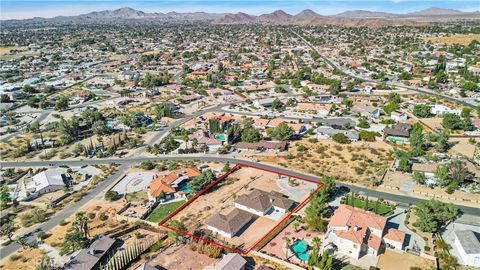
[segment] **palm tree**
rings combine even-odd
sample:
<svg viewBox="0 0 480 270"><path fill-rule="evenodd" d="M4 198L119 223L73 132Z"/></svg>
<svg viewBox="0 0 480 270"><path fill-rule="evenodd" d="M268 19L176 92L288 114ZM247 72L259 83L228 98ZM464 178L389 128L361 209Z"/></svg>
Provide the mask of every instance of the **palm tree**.
<svg viewBox="0 0 480 270"><path fill-rule="evenodd" d="M298 221L294 221L292 224L292 225L294 228L296 232L298 232L298 228L300 225Z"/></svg>
<svg viewBox="0 0 480 270"><path fill-rule="evenodd" d="M286 238L285 241L285 250L287 260L289 256L288 252L289 254L290 245L292 240L288 238Z"/></svg>
<svg viewBox="0 0 480 270"><path fill-rule="evenodd" d="M311 241L315 249L316 250L318 251L322 243L322 242L321 238L320 238L316 236L311 240Z"/></svg>

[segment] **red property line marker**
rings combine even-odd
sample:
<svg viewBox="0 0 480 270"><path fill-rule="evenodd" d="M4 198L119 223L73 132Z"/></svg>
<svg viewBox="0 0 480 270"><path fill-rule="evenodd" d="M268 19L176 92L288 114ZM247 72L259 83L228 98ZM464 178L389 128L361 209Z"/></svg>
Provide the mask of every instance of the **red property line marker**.
<svg viewBox="0 0 480 270"><path fill-rule="evenodd" d="M159 226L176 232L185 236L189 236L207 243L215 245L230 251L238 253L242 255L246 255L255 248L265 239L278 227L286 220L295 213L309 201L313 195L317 193L324 185L324 183L301 177L293 176L293 175L259 167L242 163L238 163L228 171L219 177L205 188L198 193L187 202L178 208L163 220L159 224ZM187 231L182 231L164 224L168 222L168 221L194 201L200 196L206 192L216 184L224 179L233 172L242 167L248 167L281 175L290 177L298 179L304 181L318 184L318 186L314 192L313 192L304 200L291 211L259 240L252 246L245 251L238 249L233 248L211 240L195 235Z"/></svg>

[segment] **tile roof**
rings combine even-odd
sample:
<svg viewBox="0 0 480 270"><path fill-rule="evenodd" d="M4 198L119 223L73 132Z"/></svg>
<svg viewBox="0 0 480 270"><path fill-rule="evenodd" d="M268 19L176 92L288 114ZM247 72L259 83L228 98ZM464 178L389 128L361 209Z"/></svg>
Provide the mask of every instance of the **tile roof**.
<svg viewBox="0 0 480 270"><path fill-rule="evenodd" d="M342 204L335 212L330 221L329 226L348 226L352 227L356 226L361 227L370 227L381 230L385 228L387 218L377 215L372 212L367 211L347 205Z"/></svg>
<svg viewBox="0 0 480 270"><path fill-rule="evenodd" d="M405 232L402 231L397 229L392 228L388 228L387 232L384 236L384 238L392 240L398 242L403 243L405 238Z"/></svg>
<svg viewBox="0 0 480 270"><path fill-rule="evenodd" d="M182 169L175 170L164 176L160 176L154 179L150 184L150 194L154 197L159 196L162 191L166 193L171 193L176 191L171 185L171 183L178 179L181 176L187 176L188 178L192 178L200 175L200 171L195 168L180 168Z"/></svg>
<svg viewBox="0 0 480 270"><path fill-rule="evenodd" d="M225 215L218 213L209 218L205 223L207 225L228 233L234 233L240 230L243 224L244 224L251 219L253 215L245 211L236 208Z"/></svg>
<svg viewBox="0 0 480 270"><path fill-rule="evenodd" d="M264 212L268 210L273 206L288 210L293 205L294 201L284 197L284 195L278 192L272 191L269 193L265 191L257 189L254 189L251 193L247 194L243 194L238 197L234 202L243 205L261 212Z"/></svg>

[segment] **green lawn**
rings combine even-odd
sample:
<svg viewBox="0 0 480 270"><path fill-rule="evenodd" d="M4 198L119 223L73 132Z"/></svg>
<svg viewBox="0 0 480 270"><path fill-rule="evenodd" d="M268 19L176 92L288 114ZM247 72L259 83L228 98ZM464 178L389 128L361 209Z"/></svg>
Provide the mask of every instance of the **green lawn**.
<svg viewBox="0 0 480 270"><path fill-rule="evenodd" d="M148 217L147 221L155 222L159 222L161 221L178 208L186 202L184 201L177 201L175 202L174 202L157 206Z"/></svg>
<svg viewBox="0 0 480 270"><path fill-rule="evenodd" d="M380 202L378 205L378 210L377 214L384 216L388 216L392 215L395 209L394 205L390 206L384 202ZM365 200L357 197L354 200L354 207L364 209L365 205ZM368 206L368 211L375 212L376 201L370 200L369 199ZM345 203L345 200L343 198L342 203ZM351 200L351 197L348 199Z"/></svg>

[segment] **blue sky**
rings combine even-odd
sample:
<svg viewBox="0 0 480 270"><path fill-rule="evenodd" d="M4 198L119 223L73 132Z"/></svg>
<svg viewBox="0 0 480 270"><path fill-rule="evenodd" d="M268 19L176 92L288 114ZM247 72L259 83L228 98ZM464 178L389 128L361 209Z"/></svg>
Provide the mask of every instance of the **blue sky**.
<svg viewBox="0 0 480 270"><path fill-rule="evenodd" d="M301 1L287 0L226 0L222 1L214 0L180 1L182 0L148 1L117 1L113 0L107 1L57 0L50 1L36 0L0 0L0 19L19 19L37 17L52 17L62 15L76 15L90 12L123 7L129 7L148 12L168 12L172 11L183 12L191 12L200 11L221 13L226 12L243 12L256 15L280 9L292 14L297 13L304 9L309 8L322 15L330 15L349 10L361 9L365 10L404 13L431 7L451 8L466 11L473 11L480 10L480 0L448 0L444 1L398 0L373 0L369 1L359 0L346 1L342 0L305 0Z"/></svg>

